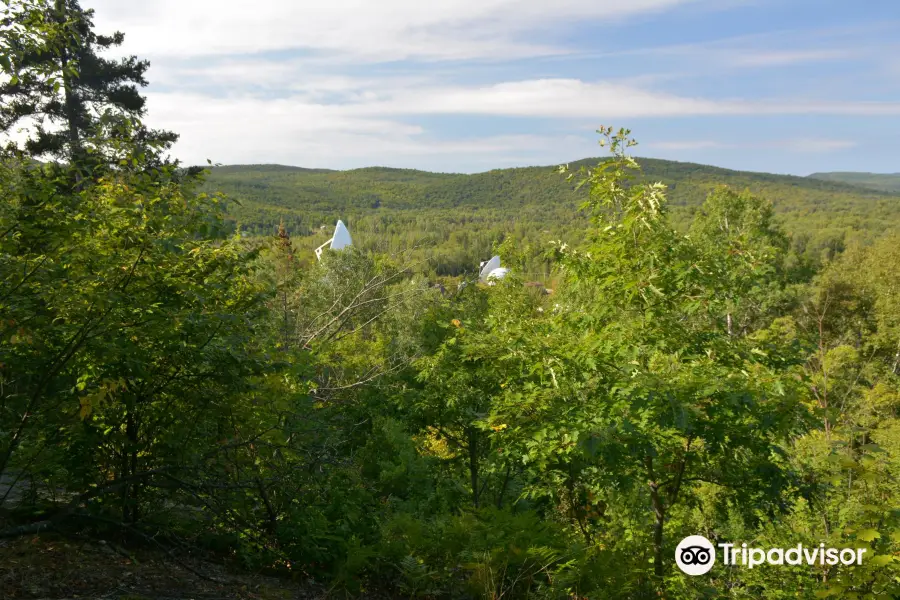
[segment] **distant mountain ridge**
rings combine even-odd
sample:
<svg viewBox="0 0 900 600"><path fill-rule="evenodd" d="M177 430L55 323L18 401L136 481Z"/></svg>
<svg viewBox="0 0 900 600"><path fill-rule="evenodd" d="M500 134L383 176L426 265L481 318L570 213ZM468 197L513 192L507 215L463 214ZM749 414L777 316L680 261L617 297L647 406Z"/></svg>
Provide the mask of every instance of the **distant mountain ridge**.
<svg viewBox="0 0 900 600"><path fill-rule="evenodd" d="M314 248L324 242L338 218L344 221L360 245L389 253L425 243L431 244L429 253L443 257L444 271L453 273L488 256L494 243L508 235L540 243L547 238L576 242L587 230L586 216L578 210L588 195L585 188L575 191L575 183L561 175L557 166L506 168L471 174L435 173L410 169L371 167L348 170L311 169L278 165L233 165L213 168L206 184L207 191L223 193L236 202L229 203L229 217L250 234L272 235L282 221L294 238L310 238L301 242ZM685 229L708 193L720 185L753 192L770 200L786 230L801 244L809 247L839 249L849 234L870 239L889 229L900 228L900 194L831 179L739 171L693 163L639 158L644 181L665 183L674 226ZM595 165L602 159L590 158L569 162L570 170Z"/></svg>
<svg viewBox="0 0 900 600"><path fill-rule="evenodd" d="M830 172L814 173L805 177L801 176L737 170L696 163L660 159L638 158L649 179L657 172L689 172L703 176L713 175L731 178L745 178L763 182L777 182L795 184L799 186L827 190L842 189L859 192L861 188L892 194L900 192L900 173L884 174L857 172ZM478 177L501 172L522 171L555 171L560 165L499 168L475 173L435 172L416 169L379 166L375 165L350 169L311 168L277 164L236 164L213 167L216 173L270 172L308 174L380 174L392 179L399 178L424 177L437 179L448 178ZM583 166L592 167L604 159L596 157L589 157L566 163L573 171ZM818 186L810 180L829 182L836 185Z"/></svg>
<svg viewBox="0 0 900 600"><path fill-rule="evenodd" d="M810 178L834 182L841 182L882 191L894 193L900 193L900 173L887 174L883 174L863 172L823 172L809 175Z"/></svg>
<svg viewBox="0 0 900 600"><path fill-rule="evenodd" d="M336 172L336 170L319 168L307 168L294 166L275 164L237 164L235 165L220 165L212 168L219 172L240 172L246 170L250 170L264 172L293 172L316 173L325 173Z"/></svg>
<svg viewBox="0 0 900 600"><path fill-rule="evenodd" d="M244 224L254 223L255 209L294 212L345 214L349 211L450 209L466 206L478 209L518 210L523 207L571 204L583 198L583 192L575 193L573 184L560 175L556 166L507 168L472 174L442 173L385 167L369 167L347 170L312 169L280 165L232 165L213 168L208 184L210 189L226 193L244 206L240 216ZM900 190L882 190L832 178L805 177L733 170L699 164L656 159L639 159L645 180L667 184L670 204L675 207L697 207L718 184L748 190L771 199L779 213L789 213L806 206L842 213L864 206L867 213L873 204L886 203L892 207L898 206ZM596 165L601 159L587 158L568 163L572 171Z"/></svg>

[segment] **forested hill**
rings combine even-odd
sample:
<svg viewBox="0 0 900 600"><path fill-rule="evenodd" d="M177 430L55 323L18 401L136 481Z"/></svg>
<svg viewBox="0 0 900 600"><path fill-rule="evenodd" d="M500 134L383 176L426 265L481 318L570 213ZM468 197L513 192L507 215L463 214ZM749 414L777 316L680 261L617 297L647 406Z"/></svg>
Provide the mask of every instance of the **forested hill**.
<svg viewBox="0 0 900 600"><path fill-rule="evenodd" d="M268 165L236 165L213 168L208 184L209 190L222 192L235 201L229 213L246 230L255 234L271 234L282 220L294 238L310 237L298 243L311 247L325 240L336 218L345 220L359 243L367 248L391 252L415 246L427 247L428 258L440 257L438 271L455 274L491 251L491 245L509 234L536 242L547 237L577 242L569 237L582 216L576 210L582 195L553 166L500 169L471 175L376 167L342 171ZM876 236L900 223L900 195L844 183L804 177L737 171L697 164L654 159L638 159L648 180L665 182L675 224L684 226L711 189L722 184L751 191L769 199L803 251L829 253L843 246L848 235ZM597 157L569 163L572 169L598 163Z"/></svg>
<svg viewBox="0 0 900 600"><path fill-rule="evenodd" d="M571 186L556 172L557 166L499 169L470 175L377 167L372 167L343 171L274 165L235 165L214 168L211 179L216 188L255 205L296 209L399 208L404 209L447 208L461 206L513 208L528 204L571 200ZM812 200L818 198L836 201L838 209L843 201L884 199L885 195L900 190L873 190L859 182L842 181L829 175L805 177L738 171L698 164L655 159L638 159L648 180L662 181L669 186L669 198L673 205L699 204L713 186L723 184L771 196L774 201L785 200L783 210L788 211L797 208L787 199ZM599 159L587 158L569 164L570 168L595 165Z"/></svg>
<svg viewBox="0 0 900 600"><path fill-rule="evenodd" d="M824 173L815 173L809 176L809 178L832 182L841 182L863 187L894 193L900 193L900 173L888 174L881 174L862 172L826 172Z"/></svg>

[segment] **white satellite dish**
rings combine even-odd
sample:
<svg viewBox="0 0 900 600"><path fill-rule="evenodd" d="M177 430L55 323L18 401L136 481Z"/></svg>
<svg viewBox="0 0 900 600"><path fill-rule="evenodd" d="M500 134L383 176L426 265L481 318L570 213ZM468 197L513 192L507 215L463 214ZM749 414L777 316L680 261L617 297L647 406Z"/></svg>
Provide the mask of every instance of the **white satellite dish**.
<svg viewBox="0 0 900 600"><path fill-rule="evenodd" d="M487 275L486 280L489 285L495 285L498 280L502 280L508 274L509 270L508 268L500 267L495 269L494 269Z"/></svg>
<svg viewBox="0 0 900 600"><path fill-rule="evenodd" d="M325 247L328 246L333 250L339 250L352 245L352 240L348 230L342 221L338 219L332 238L327 241L315 250L316 257L320 260L321 259L321 255Z"/></svg>
<svg viewBox="0 0 900 600"><path fill-rule="evenodd" d="M348 230L342 221L338 219L336 226L334 235L332 239L330 248L334 250L339 250L345 247L352 245L352 240Z"/></svg>
<svg viewBox="0 0 900 600"><path fill-rule="evenodd" d="M482 264L482 266L479 277L481 281L487 281L489 274L497 269L501 268L500 256L494 256L487 262Z"/></svg>

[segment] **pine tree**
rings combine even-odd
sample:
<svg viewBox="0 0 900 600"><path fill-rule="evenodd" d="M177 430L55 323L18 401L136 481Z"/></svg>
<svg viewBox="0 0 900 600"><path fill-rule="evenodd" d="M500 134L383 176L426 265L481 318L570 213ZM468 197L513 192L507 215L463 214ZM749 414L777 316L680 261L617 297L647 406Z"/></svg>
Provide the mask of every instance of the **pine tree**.
<svg viewBox="0 0 900 600"><path fill-rule="evenodd" d="M282 219L279 224L277 236L278 237L277 246L280 252L289 263L294 260L292 242L290 236L285 227L283 219Z"/></svg>
<svg viewBox="0 0 900 600"><path fill-rule="evenodd" d="M294 259L293 243L282 219L278 226L277 238L274 245L273 263L276 277L277 296L275 308L280 315L279 322L279 346L285 350L291 347L295 339L296 313L292 298L297 284L298 269Z"/></svg>
<svg viewBox="0 0 900 600"><path fill-rule="evenodd" d="M99 35L94 32L93 10L81 9L78 0L10 0L3 12L1 49L6 56L0 63L0 67L9 77L0 87L0 131L11 134L17 126L32 125L31 136L18 148L33 157L65 161L88 172L117 163L120 159L114 149L116 140L132 149L129 156L142 156L142 166L154 166L167 161L162 156L178 138L173 132L147 129L140 121L146 111L146 100L138 91L148 83L144 77L150 63L133 56L116 60L105 59L99 54L123 43L125 34ZM115 142L99 148L92 140L99 137Z"/></svg>

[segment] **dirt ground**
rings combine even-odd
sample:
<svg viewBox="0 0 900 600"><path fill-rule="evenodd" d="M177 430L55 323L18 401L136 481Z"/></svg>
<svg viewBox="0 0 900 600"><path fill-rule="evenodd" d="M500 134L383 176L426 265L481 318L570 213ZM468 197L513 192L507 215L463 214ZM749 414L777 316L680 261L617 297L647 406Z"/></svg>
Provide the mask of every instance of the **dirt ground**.
<svg viewBox="0 0 900 600"><path fill-rule="evenodd" d="M0 540L0 598L7 600L29 599L64 600L74 599L105 600L310 600L327 597L326 589L309 582L296 583L289 580L249 574L228 573L221 565L194 561L187 564L213 581L198 576L168 559L163 553L151 550L124 550L112 542L72 539L50 534Z"/></svg>

